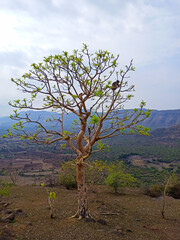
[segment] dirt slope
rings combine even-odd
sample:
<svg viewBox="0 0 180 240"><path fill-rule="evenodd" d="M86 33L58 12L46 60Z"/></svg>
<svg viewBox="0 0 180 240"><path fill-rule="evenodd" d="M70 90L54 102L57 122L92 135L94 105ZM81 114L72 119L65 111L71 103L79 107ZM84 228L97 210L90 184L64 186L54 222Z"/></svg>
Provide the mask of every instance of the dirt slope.
<svg viewBox="0 0 180 240"><path fill-rule="evenodd" d="M91 213L95 218L95 220L101 219L100 223L96 222L86 222L82 220L71 219L67 218L71 216L76 212L76 190L67 190L60 188L53 188L57 195L55 203L56 215L55 219L50 219L46 192L42 187L36 186L19 186L11 188L11 197L0 199L0 217L1 219L8 210L12 212L20 209L19 213L15 215L15 219L10 223L0 221L0 240L4 240L19 239L23 240L27 239L32 240L81 240L85 239L90 240L114 240L118 239L147 240L180 240L180 200L176 200L172 198L168 197L167 202L167 210L166 215L169 220L162 220L160 213L161 199L153 199L140 193L139 190L126 190L124 194L114 195L109 188L103 187L95 188L89 192L89 206ZM9 205L5 206L7 201Z"/></svg>

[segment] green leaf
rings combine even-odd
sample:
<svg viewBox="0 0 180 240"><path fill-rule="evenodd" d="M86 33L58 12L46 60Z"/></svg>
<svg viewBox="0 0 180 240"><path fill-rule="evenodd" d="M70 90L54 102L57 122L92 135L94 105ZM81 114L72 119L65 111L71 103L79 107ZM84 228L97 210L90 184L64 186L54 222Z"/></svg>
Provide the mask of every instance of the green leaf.
<svg viewBox="0 0 180 240"><path fill-rule="evenodd" d="M89 118L91 118L91 121L89 121L93 124L94 124L98 125L100 120L99 119L96 115L93 115Z"/></svg>
<svg viewBox="0 0 180 240"><path fill-rule="evenodd" d="M56 195L56 193L51 191L49 194L49 199L55 199Z"/></svg>
<svg viewBox="0 0 180 240"><path fill-rule="evenodd" d="M61 149L65 149L66 148L66 144L61 144Z"/></svg>
<svg viewBox="0 0 180 240"><path fill-rule="evenodd" d="M4 134L5 135L0 136L3 138L6 138L8 136Z"/></svg>

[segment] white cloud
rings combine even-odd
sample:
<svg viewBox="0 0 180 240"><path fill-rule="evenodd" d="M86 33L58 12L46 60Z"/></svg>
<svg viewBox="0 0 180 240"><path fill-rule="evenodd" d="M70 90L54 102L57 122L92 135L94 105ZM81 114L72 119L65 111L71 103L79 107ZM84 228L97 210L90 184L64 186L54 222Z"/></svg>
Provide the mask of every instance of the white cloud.
<svg viewBox="0 0 180 240"><path fill-rule="evenodd" d="M3 99L10 99L17 94L12 83L8 82L11 77L17 76L28 70L29 66L32 62L41 61L44 56L66 50L70 51L75 48L81 48L83 42L88 44L93 51L100 48L111 51L116 54L120 53L120 61L122 65L126 64L133 58L138 71L132 77L137 80L137 90L138 98L151 99L152 93L156 92L156 97L153 99L159 98L157 92L162 90L158 86L155 92L153 89L157 82L157 77L163 86L164 92L168 90L168 85L164 79L171 77L168 70L169 61L176 62L180 57L180 2L177 0L163 0L159 1L145 0L76 0L71 1L61 0L33 0L29 1L19 0L0 0L0 29L1 33L0 44L0 65L2 70L0 73L0 83L4 92L7 88L12 89L5 94L0 94L0 101ZM177 99L177 92L171 97L168 106L174 108L178 108ZM179 69L173 64L171 64L171 70L175 78L179 79ZM159 107L160 103L151 100L153 108ZM172 82L172 88L180 88L180 83ZM162 93L161 106L165 101L165 94ZM148 74L150 75L145 84L144 77ZM149 88L148 91L144 90L147 84ZM163 72L166 72L166 76L161 77ZM152 71L148 70L148 66L151 66ZM140 69L143 74L138 74ZM159 69L155 67L159 65Z"/></svg>

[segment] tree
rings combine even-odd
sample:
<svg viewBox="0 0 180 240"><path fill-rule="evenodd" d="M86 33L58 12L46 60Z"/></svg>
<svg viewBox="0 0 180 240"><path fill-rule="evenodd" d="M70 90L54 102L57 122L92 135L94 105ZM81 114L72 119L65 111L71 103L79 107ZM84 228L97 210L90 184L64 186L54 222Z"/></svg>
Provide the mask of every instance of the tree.
<svg viewBox="0 0 180 240"><path fill-rule="evenodd" d="M115 193L118 193L118 188L121 187L130 187L136 184L137 186L138 181L130 174L125 172L125 170L122 162L120 162L116 164L113 163L109 165L109 173L105 181L105 183L109 186L113 187Z"/></svg>
<svg viewBox="0 0 180 240"><path fill-rule="evenodd" d="M161 191L162 193L162 205L161 214L163 219L167 218L165 216L165 215L167 199L166 197L170 187L171 187L177 183L177 175L176 177L175 172L171 172L173 173L166 171L163 172L164 177L164 181L163 186Z"/></svg>
<svg viewBox="0 0 180 240"><path fill-rule="evenodd" d="M86 161L93 152L106 148L106 145L102 142L105 138L109 138L121 134L129 134L136 133L148 135L148 129L137 124L150 116L150 110L144 110L145 102L141 102L140 107L130 111L123 110L123 104L134 96L130 93L134 90L134 85L128 84L127 77L128 73L135 70L132 59L123 71L118 66L119 55L115 57L114 55L107 51L100 50L91 55L87 45L83 44L82 51L74 50L72 55L65 51L61 54L47 57L44 58L42 63L34 64L31 65L31 70L20 78L11 80L19 87L17 88L26 94L26 98L19 100L15 100L9 103L12 107L16 108L13 115L9 116L13 119L18 120L13 126L13 130L7 129L7 136L18 136L22 139L27 139L39 143L49 144L59 141L65 141L77 155L76 159L77 171L78 199L78 207L77 212L73 217L84 218L90 218L91 216L88 209L87 192L85 181L85 167ZM46 120L54 127L48 128L39 118L35 119L31 117L30 113L26 112L25 115L19 113L18 110L27 109L39 111L40 110L51 110L59 113L58 117L53 117ZM68 131L64 129L64 115L70 113L74 114L79 119L74 121L74 125L72 131ZM27 131L26 125L31 123L36 124L36 130L32 133ZM117 89L112 88L112 80L118 82ZM97 143L97 149L92 148Z"/></svg>
<svg viewBox="0 0 180 240"><path fill-rule="evenodd" d="M18 169L16 169L11 166L7 168L7 173L9 176L13 184L16 185L19 172Z"/></svg>

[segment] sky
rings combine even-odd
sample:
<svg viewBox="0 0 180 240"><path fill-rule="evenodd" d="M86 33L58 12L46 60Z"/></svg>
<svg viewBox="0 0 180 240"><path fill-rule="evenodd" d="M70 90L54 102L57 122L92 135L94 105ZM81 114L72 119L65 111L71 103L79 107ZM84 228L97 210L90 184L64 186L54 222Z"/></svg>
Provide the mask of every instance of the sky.
<svg viewBox="0 0 180 240"><path fill-rule="evenodd" d="M99 49L111 51L114 55L120 54L119 63L121 68L126 65L133 59L136 70L131 76L130 81L136 86L135 97L124 107L129 108L139 107L141 100L145 100L147 108L160 110L173 109L180 109L180 0L84 0L0 0L0 99L0 116L7 116L14 111L8 104L8 101L19 98L21 94L11 79L20 77L29 70L32 63L41 62L45 56L52 54L57 54L63 51L72 52L73 49L82 49L82 43L87 43L92 53Z"/></svg>

